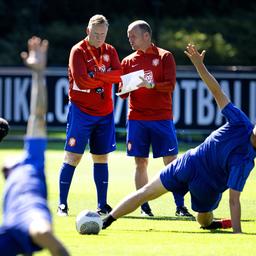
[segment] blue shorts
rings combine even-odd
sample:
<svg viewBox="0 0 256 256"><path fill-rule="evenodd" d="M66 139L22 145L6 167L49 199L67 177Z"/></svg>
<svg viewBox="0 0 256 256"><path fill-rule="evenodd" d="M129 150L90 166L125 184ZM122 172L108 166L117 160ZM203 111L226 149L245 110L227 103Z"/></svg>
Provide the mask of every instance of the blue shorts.
<svg viewBox="0 0 256 256"><path fill-rule="evenodd" d="M175 128L172 120L149 121L133 120L128 120L127 129L127 156L143 157L147 158L149 155L150 147L152 144L152 152L154 158L167 156L178 155L178 145Z"/></svg>
<svg viewBox="0 0 256 256"><path fill-rule="evenodd" d="M65 146L65 150L74 153L83 154L89 141L90 153L99 155L106 154L115 150L116 149L115 132L114 120L113 113L105 116L95 116L89 115L85 113L80 110L72 103L70 103L67 123L67 127L66 131L67 135Z"/></svg>
<svg viewBox="0 0 256 256"><path fill-rule="evenodd" d="M189 190L191 197L191 207L194 211L199 212L208 212L212 211L217 208L223 194L215 190L211 187L204 176L195 171L195 167L192 162L190 155L190 151L189 151L176 159L168 165L161 171L160 175L160 179L164 187L169 191L178 193L184 196Z"/></svg>
<svg viewBox="0 0 256 256"><path fill-rule="evenodd" d="M11 233L6 230L2 227L0 229L0 249L1 255L15 256L22 253L23 252L20 247L19 243L12 237Z"/></svg>

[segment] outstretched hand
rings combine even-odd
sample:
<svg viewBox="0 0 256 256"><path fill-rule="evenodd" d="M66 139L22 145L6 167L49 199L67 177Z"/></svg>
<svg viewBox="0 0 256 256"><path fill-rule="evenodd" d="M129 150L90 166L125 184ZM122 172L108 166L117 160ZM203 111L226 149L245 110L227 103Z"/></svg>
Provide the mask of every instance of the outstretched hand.
<svg viewBox="0 0 256 256"><path fill-rule="evenodd" d="M184 52L189 58L194 65L197 66L199 64L203 63L204 57L206 52L204 49L200 54L198 51L195 45L189 43L187 46L185 51Z"/></svg>
<svg viewBox="0 0 256 256"><path fill-rule="evenodd" d="M21 58L22 58L25 65L32 69L36 71L41 71L45 69L47 60L48 41L46 40L42 40L41 38L34 36L28 40L28 52L22 52L21 54Z"/></svg>

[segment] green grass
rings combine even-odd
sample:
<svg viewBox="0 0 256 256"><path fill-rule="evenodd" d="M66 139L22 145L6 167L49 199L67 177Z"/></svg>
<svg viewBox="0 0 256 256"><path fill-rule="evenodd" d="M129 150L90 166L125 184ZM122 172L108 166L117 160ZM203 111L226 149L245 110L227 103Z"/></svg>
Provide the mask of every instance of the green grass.
<svg viewBox="0 0 256 256"><path fill-rule="evenodd" d="M49 205L53 213L54 227L56 234L74 256L93 255L115 256L120 255L145 255L149 256L170 255L205 255L214 256L218 255L231 256L256 255L256 196L255 181L256 175L254 170L248 180L241 199L242 205L242 227L245 234L233 235L230 230L212 232L201 230L196 222L177 219L174 215L175 207L172 195L169 193L151 202L152 209L156 217L151 219L140 217L139 210L117 221L106 230L101 231L99 235L79 235L75 229L75 217L82 209L96 209L96 193L92 173L92 161L87 150L74 176L70 192L69 200L70 216L66 218L57 217L55 213L58 201L58 183L59 169L62 163L63 155L63 143L50 143L46 156L47 161L46 170L49 193ZM115 152L110 155L109 203L113 206L130 192L134 191L134 166L132 158L128 158L123 150L125 145L119 144L120 150ZM21 144L5 142L0 146L0 164L4 158L20 154L21 150L16 148ZM219 207L215 212L215 217L220 218L229 217L228 193L225 192ZM150 158L149 174L150 178L163 167L162 160ZM50 255L46 250L35 255L42 256ZM186 205L190 208L190 196L186 195ZM3 179L0 179L0 191L3 187ZM182 149L188 147L183 145Z"/></svg>

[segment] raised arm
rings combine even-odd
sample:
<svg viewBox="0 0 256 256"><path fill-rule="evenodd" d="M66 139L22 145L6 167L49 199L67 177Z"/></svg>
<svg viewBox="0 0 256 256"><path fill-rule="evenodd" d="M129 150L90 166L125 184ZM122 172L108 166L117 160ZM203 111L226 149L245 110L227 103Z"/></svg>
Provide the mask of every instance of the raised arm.
<svg viewBox="0 0 256 256"><path fill-rule="evenodd" d="M33 36L32 38L28 40L28 52L22 52L21 55L25 65L32 70L32 75L30 115L27 126L27 132L26 136L33 140L35 138L45 140L46 134L46 125L45 116L47 109L47 96L45 76L44 72L46 67L48 46L48 40L42 40L38 37ZM44 215L38 214L40 216L30 223L29 228L29 234L33 242L43 248L47 248L50 252L52 256L68 256L70 255L64 246L54 235L52 229L52 225L47 218L43 218ZM39 146L39 152L33 152L34 155L37 155L35 159L40 159L40 154L44 154ZM35 141L34 144L31 143L30 145L35 145Z"/></svg>
<svg viewBox="0 0 256 256"><path fill-rule="evenodd" d="M42 40L39 38L34 36L28 40L28 52L22 52L21 57L23 60L24 64L32 70L31 100L30 109L30 114L27 126L27 137L46 137L45 116L47 109L47 94L44 73L46 65L47 60L48 40Z"/></svg>
<svg viewBox="0 0 256 256"><path fill-rule="evenodd" d="M184 52L189 58L193 64L196 68L198 73L208 88L211 92L217 103L220 109L223 109L230 101L229 99L222 90L218 82L217 81L207 69L203 62L206 51L204 49L200 54L197 49L194 45L190 44L188 44L185 51Z"/></svg>

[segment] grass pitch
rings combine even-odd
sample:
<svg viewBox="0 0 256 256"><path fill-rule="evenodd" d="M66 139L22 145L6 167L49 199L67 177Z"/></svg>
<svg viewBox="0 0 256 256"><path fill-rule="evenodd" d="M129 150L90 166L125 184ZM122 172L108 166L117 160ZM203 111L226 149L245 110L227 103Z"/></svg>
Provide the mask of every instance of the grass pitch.
<svg viewBox="0 0 256 256"><path fill-rule="evenodd" d="M55 233L65 244L73 256L96 255L112 256L121 255L144 255L149 256L172 255L183 256L187 255L230 256L256 255L256 179L255 168L250 176L241 197L242 211L242 222L243 234L233 235L231 229L211 232L200 229L196 221L177 219L174 214L175 208L172 194L170 193L150 202L155 218L141 218L139 209L127 216L116 221L106 230L101 231L98 235L79 235L75 228L75 216L84 209L96 210L96 192L93 180L92 167L92 161L87 150L76 170L70 190L69 199L70 216L65 218L56 216L56 210L58 202L58 181L59 171L63 158L63 143L50 143L46 155L46 171L48 187L49 203L53 216ZM108 203L114 207L123 197L134 190L134 167L133 158L129 158L123 150L125 145L118 145L120 149L110 155L110 165ZM0 164L7 156L20 155L22 143L14 144L5 142L0 145ZM228 193L225 192L219 207L214 213L216 218L229 218ZM149 174L150 178L163 167L162 159L150 159ZM185 198L187 207L190 209L190 197L188 193ZM46 250L35 255L42 256L50 255ZM0 191L3 187L3 179L0 179Z"/></svg>

